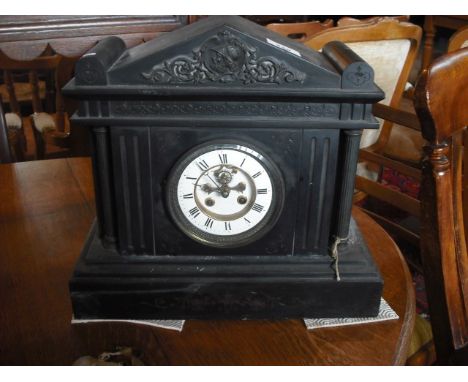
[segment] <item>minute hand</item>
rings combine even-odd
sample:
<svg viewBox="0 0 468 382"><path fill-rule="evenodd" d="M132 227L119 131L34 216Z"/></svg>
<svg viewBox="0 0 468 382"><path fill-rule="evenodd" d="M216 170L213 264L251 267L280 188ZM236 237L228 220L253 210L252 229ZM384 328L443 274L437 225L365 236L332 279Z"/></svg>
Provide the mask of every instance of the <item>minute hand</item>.
<svg viewBox="0 0 468 382"><path fill-rule="evenodd" d="M207 172L206 176L210 179L220 192L222 191L220 187L211 177Z"/></svg>

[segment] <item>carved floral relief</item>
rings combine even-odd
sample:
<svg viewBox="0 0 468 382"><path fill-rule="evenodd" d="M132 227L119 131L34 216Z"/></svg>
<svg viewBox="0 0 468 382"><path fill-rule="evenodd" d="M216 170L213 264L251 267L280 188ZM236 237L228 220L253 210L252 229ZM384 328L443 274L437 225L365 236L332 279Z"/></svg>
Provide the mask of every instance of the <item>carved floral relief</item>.
<svg viewBox="0 0 468 382"><path fill-rule="evenodd" d="M233 35L228 31L224 31L207 40L199 49L193 51L193 56L180 56L153 67L150 71L141 73L144 78L154 83L180 83L195 84L211 82L226 83L239 82L243 84L260 83L278 84L296 82L302 83L305 78L305 74L272 57L258 57L256 48L250 46Z"/></svg>

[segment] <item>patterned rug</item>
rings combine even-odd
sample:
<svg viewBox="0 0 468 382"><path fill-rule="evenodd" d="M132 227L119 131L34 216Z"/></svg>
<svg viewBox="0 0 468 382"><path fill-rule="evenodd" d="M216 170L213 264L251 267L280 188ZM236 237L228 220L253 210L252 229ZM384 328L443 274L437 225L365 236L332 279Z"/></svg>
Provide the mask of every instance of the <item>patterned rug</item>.
<svg viewBox="0 0 468 382"><path fill-rule="evenodd" d="M406 194L414 198L419 198L420 185L415 179L408 176L403 175L392 169L384 168L382 174L382 184Z"/></svg>

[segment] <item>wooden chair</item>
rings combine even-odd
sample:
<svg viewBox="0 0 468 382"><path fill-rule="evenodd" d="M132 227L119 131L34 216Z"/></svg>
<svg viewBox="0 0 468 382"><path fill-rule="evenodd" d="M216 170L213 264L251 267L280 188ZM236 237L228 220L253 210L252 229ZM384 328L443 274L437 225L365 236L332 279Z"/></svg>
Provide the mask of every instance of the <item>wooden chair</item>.
<svg viewBox="0 0 468 382"><path fill-rule="evenodd" d="M466 27L462 28L452 35L449 41L448 49L447 50L448 52L452 52L456 50L461 49L465 47L468 47L468 24Z"/></svg>
<svg viewBox="0 0 468 382"><path fill-rule="evenodd" d="M422 161L422 148L426 143L420 132L419 121L414 114L386 107L380 104L375 107L374 113L389 122L398 124L394 140L388 144L389 149L385 150L381 156L378 152L370 154L369 149L361 149L361 158L373 163L390 168L419 182L421 178L421 169L419 157ZM392 189L385 188L377 183L370 182L362 177L356 177L357 188L404 211L417 218L420 216L420 200L414 198ZM420 238L419 230L408 229L399 225L383 216L367 211L389 231L403 239L419 247ZM449 43L448 52L454 51L468 45L468 27L461 29L452 36ZM408 151L408 142L412 144L414 157L407 155L400 155L392 149L399 146ZM412 130L403 130L401 126L406 126Z"/></svg>
<svg viewBox="0 0 468 382"><path fill-rule="evenodd" d="M433 54L434 40L437 33L437 29L440 27L446 28L457 31L467 26L468 24L468 15L426 15L425 18L423 27L425 36L423 49L422 66L423 68L427 68L431 62L433 58Z"/></svg>
<svg viewBox="0 0 468 382"><path fill-rule="evenodd" d="M468 256L466 243L468 220L468 179L467 175L468 157L468 136L466 127L468 123L468 47L438 58L422 76L418 82L415 95L415 108L421 122L422 134L428 142L422 167L421 220L421 250L430 312L438 363L443 364L468 364Z"/></svg>
<svg viewBox="0 0 468 382"><path fill-rule="evenodd" d="M66 154L69 141L70 128L61 93L61 87L65 84L66 78L70 78L71 73L67 76L63 74L65 68L71 72L71 63L74 59L55 54L50 56L42 56L26 61L14 60L4 54L0 50L0 69L3 73L4 87L7 93L7 103L11 112L6 114L7 126L11 129L14 124L19 125L18 129L22 129L26 126L32 125L36 151L35 155L37 159L45 159L47 141L65 150L58 150L59 154Z"/></svg>
<svg viewBox="0 0 468 382"><path fill-rule="evenodd" d="M304 43L315 49L321 49L327 42L335 40L343 41L375 69L375 82L386 92L386 98L374 107L374 113L379 119L381 129L364 131L361 142L360 159L356 181L356 189L360 191L355 194L355 201L369 195L397 207L415 216L419 216L419 201L397 190L386 187L378 181L380 172L383 166L392 168L405 175L420 180L420 173L417 168L422 154L422 147L420 140L419 124L415 115L398 109L419 47L422 33L421 28L415 25L390 18L383 18L373 23L363 24L332 28L317 34ZM413 243L418 244L420 238L414 233L385 217L368 211L371 215L391 233L396 233Z"/></svg>
<svg viewBox="0 0 468 382"><path fill-rule="evenodd" d="M21 118L16 113L5 113L2 105L0 105L1 123L1 133L0 142L1 140L0 149L4 154L0 154L3 158L0 163L4 162L5 163L25 161L26 139ZM0 103L2 98L0 94Z"/></svg>
<svg viewBox="0 0 468 382"><path fill-rule="evenodd" d="M417 53L421 38L422 29L413 24L402 22L389 18L384 18L378 22L371 24L355 25L344 27L335 27L319 33L304 42L309 47L319 50L329 41L338 40L344 42L375 69L375 81L386 94L386 98L380 103L394 109L398 108L412 67ZM379 131L364 131L361 147L371 147L376 151L382 151L386 146L389 140L393 124L384 120ZM376 115L379 116L379 107L378 109Z"/></svg>
<svg viewBox="0 0 468 382"><path fill-rule="evenodd" d="M4 113L3 112L1 97L0 95L0 163L9 163L13 162L13 159L11 151L10 144L8 137L8 131Z"/></svg>
<svg viewBox="0 0 468 382"><path fill-rule="evenodd" d="M401 15L399 16L390 16L392 17L384 16L374 16L362 19L358 19L351 17L344 17L340 18L337 22L337 26L342 27L367 24L377 23L385 19L393 19L402 22L409 22L411 16L405 15Z"/></svg>
<svg viewBox="0 0 468 382"><path fill-rule="evenodd" d="M308 39L319 32L331 28L334 24L332 19L328 19L323 22L317 21L302 22L284 23L271 23L265 26L269 29L285 36L302 42Z"/></svg>

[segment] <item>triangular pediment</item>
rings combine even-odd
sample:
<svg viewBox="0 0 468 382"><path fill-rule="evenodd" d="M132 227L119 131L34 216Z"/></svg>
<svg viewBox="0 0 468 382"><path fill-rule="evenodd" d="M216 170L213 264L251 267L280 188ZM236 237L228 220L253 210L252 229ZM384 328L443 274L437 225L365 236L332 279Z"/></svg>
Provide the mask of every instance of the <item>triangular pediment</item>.
<svg viewBox="0 0 468 382"><path fill-rule="evenodd" d="M196 87L300 88L304 90L310 88L340 88L341 77L330 63L322 54L262 27L243 18L235 16L210 17L162 36L156 38L151 41L125 51L108 70L107 75L109 85L148 85L152 87Z"/></svg>

